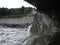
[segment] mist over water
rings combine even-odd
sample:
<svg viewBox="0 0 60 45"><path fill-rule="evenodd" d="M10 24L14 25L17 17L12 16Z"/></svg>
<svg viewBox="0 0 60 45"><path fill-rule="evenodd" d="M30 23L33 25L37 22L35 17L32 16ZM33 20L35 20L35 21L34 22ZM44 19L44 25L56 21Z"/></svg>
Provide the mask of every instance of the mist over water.
<svg viewBox="0 0 60 45"><path fill-rule="evenodd" d="M32 43L34 41L35 38L39 38L37 40L39 40L39 41L36 42L35 45L40 45L42 43L44 45L49 43L49 40L46 40L50 38L47 38L47 36L46 37L44 37L46 35L52 36L56 32L56 30L57 29L54 23L53 23L52 19L49 18L46 14L43 13L37 12L34 11L33 13L34 13L35 16L34 16L35 17L30 19L30 21L27 21L30 22L31 21L31 19L33 20L33 23L26 28L10 28L10 27L3 27L3 26L0 26L0 45L32 45ZM42 39L44 42L42 42ZM29 18L27 18L29 20ZM11 19L8 19L11 20ZM41 40L40 40L41 37ZM35 13L34 12L35 12ZM25 19L25 18L24 18ZM5 20L5 19L4 19ZM17 22L18 23L18 22ZM36 40L35 40L36 41ZM45 43L44 43L45 42Z"/></svg>
<svg viewBox="0 0 60 45"><path fill-rule="evenodd" d="M50 19L47 14L42 13L38 12L37 12L34 17L34 22L33 20L32 26L30 32L33 36L32 36L30 40L31 42L31 44L29 45L48 45L49 41L55 32L56 32L57 28L53 20L54 19Z"/></svg>

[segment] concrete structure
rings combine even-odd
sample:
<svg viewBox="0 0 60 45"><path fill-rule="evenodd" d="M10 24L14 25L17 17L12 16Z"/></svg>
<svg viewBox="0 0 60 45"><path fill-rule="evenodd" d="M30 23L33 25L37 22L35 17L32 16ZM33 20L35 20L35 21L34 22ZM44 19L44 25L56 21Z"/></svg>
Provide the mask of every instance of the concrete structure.
<svg viewBox="0 0 60 45"><path fill-rule="evenodd" d="M1 18L0 20L0 24L22 24L31 23L32 22L34 17L30 17L26 16L27 17L19 18Z"/></svg>

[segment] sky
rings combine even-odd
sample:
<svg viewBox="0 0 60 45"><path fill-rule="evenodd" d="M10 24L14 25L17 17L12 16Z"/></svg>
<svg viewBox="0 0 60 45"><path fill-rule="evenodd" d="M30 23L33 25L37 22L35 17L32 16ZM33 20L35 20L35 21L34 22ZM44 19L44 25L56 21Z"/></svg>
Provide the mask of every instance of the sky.
<svg viewBox="0 0 60 45"><path fill-rule="evenodd" d="M34 6L30 4L23 0L0 0L0 8L4 7L7 8L19 8L23 6L26 7L33 7L34 9Z"/></svg>

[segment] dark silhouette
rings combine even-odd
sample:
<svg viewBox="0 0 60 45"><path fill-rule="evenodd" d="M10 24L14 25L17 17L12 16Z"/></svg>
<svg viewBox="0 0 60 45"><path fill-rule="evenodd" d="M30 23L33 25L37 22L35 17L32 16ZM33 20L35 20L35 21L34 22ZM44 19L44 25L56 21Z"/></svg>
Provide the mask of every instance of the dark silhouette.
<svg viewBox="0 0 60 45"><path fill-rule="evenodd" d="M49 45L60 45L60 31L58 32L56 32L51 39Z"/></svg>

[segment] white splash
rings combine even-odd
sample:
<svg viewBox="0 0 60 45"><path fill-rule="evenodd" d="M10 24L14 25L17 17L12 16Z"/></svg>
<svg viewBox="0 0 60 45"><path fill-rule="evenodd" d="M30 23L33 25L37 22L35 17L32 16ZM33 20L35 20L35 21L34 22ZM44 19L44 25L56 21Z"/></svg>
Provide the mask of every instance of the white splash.
<svg viewBox="0 0 60 45"><path fill-rule="evenodd" d="M0 30L0 45L22 45L22 41L31 34L29 32L32 25L31 25L29 26L27 27L29 28L22 28L24 29L18 28L5 28L1 27Z"/></svg>

